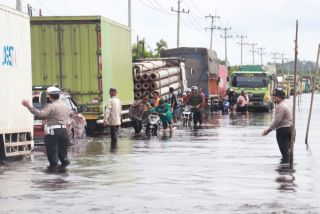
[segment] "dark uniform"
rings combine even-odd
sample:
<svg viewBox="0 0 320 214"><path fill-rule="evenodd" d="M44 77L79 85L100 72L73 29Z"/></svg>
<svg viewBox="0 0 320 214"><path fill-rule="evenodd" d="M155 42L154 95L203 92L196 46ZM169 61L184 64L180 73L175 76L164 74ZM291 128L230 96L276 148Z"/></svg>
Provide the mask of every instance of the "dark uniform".
<svg viewBox="0 0 320 214"><path fill-rule="evenodd" d="M52 99L50 97L51 103L46 104L46 106L40 111L30 105L26 106L30 112L40 118L48 120L45 126L45 136L44 140L47 153L47 157L50 164L50 168L53 169L58 166L58 158L60 161L62 166L64 167L70 164L67 154L67 148L68 136L66 126L70 117L70 112L67 106L59 97L60 90L55 87L49 87L47 90L49 96L54 95L59 99Z"/></svg>
<svg viewBox="0 0 320 214"><path fill-rule="evenodd" d="M279 149L282 155L282 163L289 163L290 155L290 144L291 140L292 124L292 106L290 101L286 99L285 98L285 93L282 91L277 91L273 96L275 97L279 97L281 100L278 101L277 104L275 111L275 115L273 120L269 128L264 131L263 135L266 135L273 130L276 130L276 138L278 143Z"/></svg>
<svg viewBox="0 0 320 214"><path fill-rule="evenodd" d="M203 98L198 94L192 94L189 99L187 103L187 104L192 106L194 125L196 126L199 121L200 126L202 123L202 106L201 106L203 102Z"/></svg>

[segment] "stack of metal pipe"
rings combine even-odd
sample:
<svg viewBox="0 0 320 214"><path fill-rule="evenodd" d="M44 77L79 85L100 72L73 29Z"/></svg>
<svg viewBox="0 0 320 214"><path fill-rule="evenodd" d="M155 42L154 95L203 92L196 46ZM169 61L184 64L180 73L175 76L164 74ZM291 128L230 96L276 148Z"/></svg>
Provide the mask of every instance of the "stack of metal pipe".
<svg viewBox="0 0 320 214"><path fill-rule="evenodd" d="M144 61L133 64L134 74L134 93L135 99L141 99L145 95L151 95L155 91L159 93L160 97L163 97L169 94L169 88L172 87L175 91L179 91L181 88L181 69L177 66L173 66L167 63L163 60L156 61Z"/></svg>

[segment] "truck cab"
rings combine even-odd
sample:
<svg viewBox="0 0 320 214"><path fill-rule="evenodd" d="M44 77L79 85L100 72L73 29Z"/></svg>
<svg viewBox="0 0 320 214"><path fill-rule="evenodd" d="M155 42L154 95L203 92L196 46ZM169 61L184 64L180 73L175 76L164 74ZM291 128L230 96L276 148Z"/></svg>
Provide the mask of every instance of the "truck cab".
<svg viewBox="0 0 320 214"><path fill-rule="evenodd" d="M259 110L268 111L272 110L274 106L272 100L272 93L274 90L276 85L275 68L270 70L270 67L256 66L242 66L239 71L234 72L231 77L231 87L235 92L237 97L243 90L249 97L248 110Z"/></svg>

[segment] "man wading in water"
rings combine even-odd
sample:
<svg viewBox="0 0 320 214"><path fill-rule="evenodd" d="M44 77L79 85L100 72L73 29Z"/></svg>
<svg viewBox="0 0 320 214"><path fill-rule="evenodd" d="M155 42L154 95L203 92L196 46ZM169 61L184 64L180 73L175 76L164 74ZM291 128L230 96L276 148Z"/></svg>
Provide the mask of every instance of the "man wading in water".
<svg viewBox="0 0 320 214"><path fill-rule="evenodd" d="M276 130L276 137L280 151L282 155L282 163L289 163L290 151L291 134L292 130L292 108L291 104L289 100L285 99L285 92L282 90L277 90L273 95L274 102L277 104L275 111L275 115L273 120L271 124L268 129L264 130L263 134L261 135L266 135L270 133L272 130Z"/></svg>

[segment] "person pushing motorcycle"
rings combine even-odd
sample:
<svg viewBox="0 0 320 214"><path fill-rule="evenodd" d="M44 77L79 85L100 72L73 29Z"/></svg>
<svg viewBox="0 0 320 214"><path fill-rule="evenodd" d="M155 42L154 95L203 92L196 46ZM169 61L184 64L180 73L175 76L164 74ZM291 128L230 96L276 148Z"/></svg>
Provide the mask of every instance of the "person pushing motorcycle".
<svg viewBox="0 0 320 214"><path fill-rule="evenodd" d="M158 106L151 109L150 112L153 113L158 113L161 121L163 125L163 129L166 130L168 127L168 125L171 133L172 129L172 120L173 116L171 111L170 110L170 104L166 103L163 99L160 99L159 104Z"/></svg>
<svg viewBox="0 0 320 214"><path fill-rule="evenodd" d="M202 124L202 108L203 98L199 95L197 86L192 86L191 91L192 89L192 93L187 103L187 104L192 106L193 115L193 119L194 125L195 126L199 123L200 127Z"/></svg>

